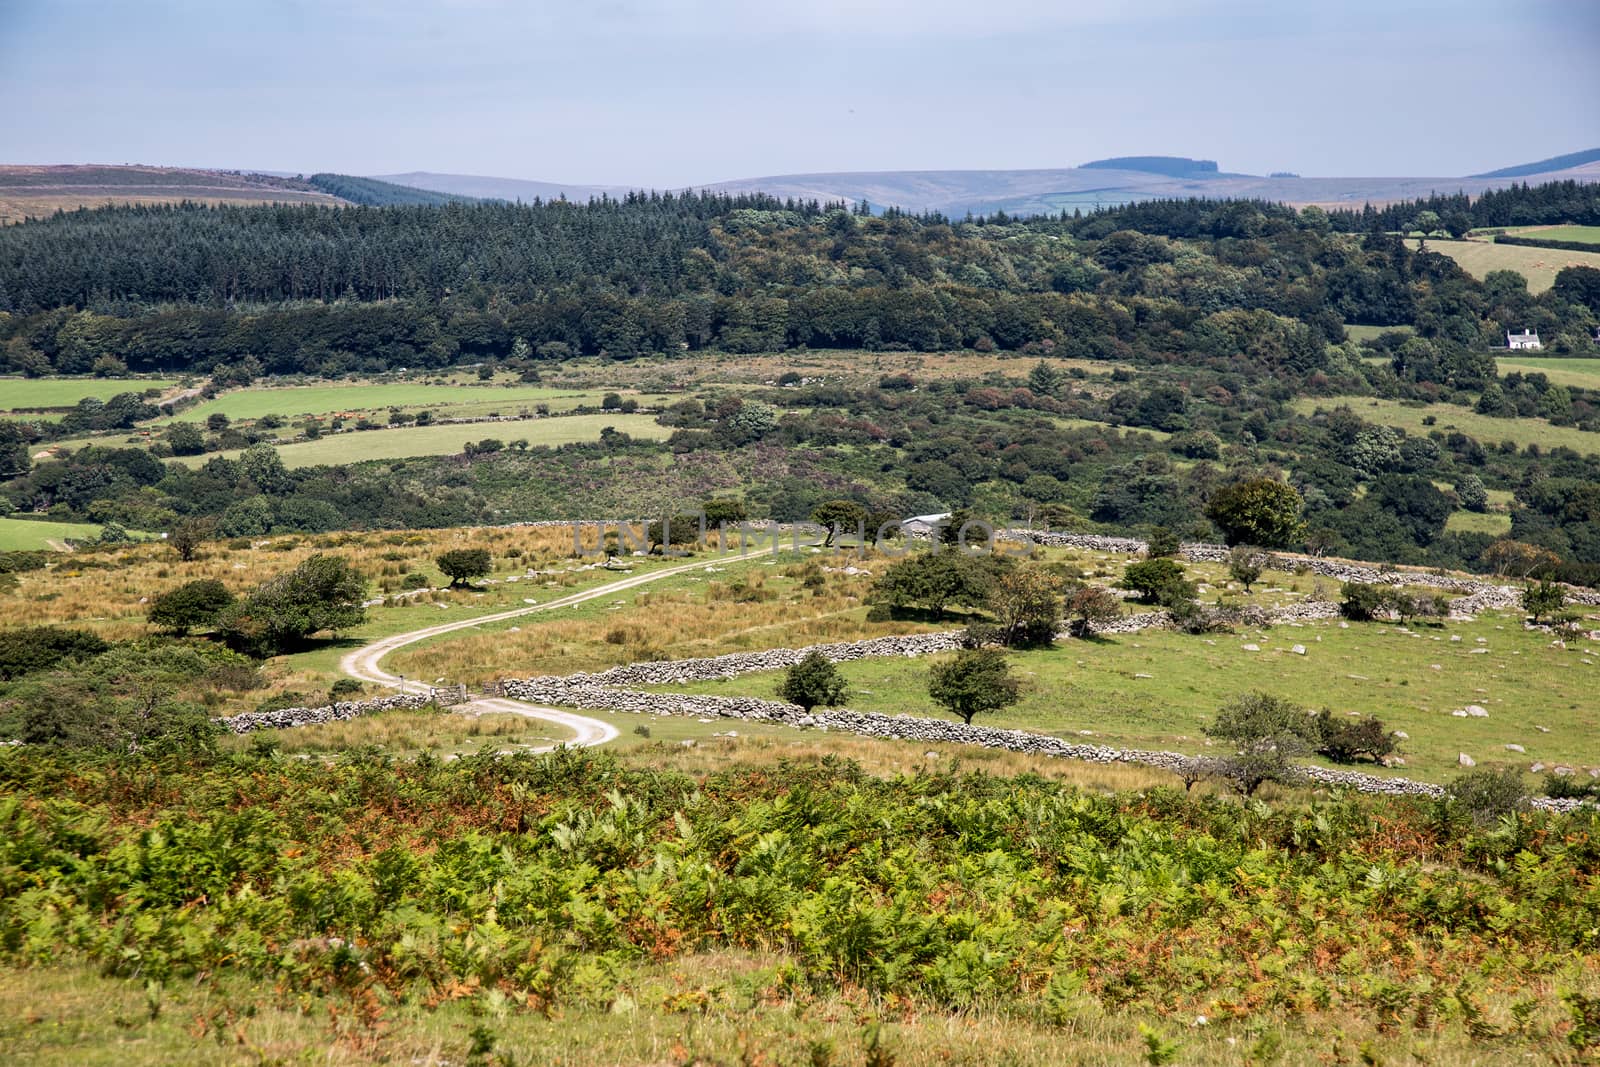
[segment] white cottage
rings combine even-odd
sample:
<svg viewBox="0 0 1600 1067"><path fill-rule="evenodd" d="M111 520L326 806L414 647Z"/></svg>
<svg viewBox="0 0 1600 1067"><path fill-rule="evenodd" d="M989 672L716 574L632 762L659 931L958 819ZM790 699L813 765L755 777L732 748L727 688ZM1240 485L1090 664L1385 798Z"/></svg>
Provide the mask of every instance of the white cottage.
<svg viewBox="0 0 1600 1067"><path fill-rule="evenodd" d="M1525 329L1519 333L1506 332L1507 348L1514 350L1537 350L1543 348L1538 333Z"/></svg>

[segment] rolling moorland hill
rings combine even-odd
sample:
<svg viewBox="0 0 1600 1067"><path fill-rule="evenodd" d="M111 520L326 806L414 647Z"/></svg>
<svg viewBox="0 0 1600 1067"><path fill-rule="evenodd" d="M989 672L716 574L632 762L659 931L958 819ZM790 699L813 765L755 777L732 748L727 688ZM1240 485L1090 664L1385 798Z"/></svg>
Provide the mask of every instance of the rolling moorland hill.
<svg viewBox="0 0 1600 1067"><path fill-rule="evenodd" d="M191 202L245 206L270 203L385 206L404 205L440 205L473 197L400 185L371 178L329 173L312 174L309 178L248 172L137 165L0 165L0 225L46 216L60 210L116 205Z"/></svg>
<svg viewBox="0 0 1600 1067"><path fill-rule="evenodd" d="M1535 183L1552 180L1600 181L1600 165L1593 150L1470 177L1265 177L1219 171L1214 161L1161 156L1129 157L1093 161L1074 168L1026 170L972 170L835 172L762 176L713 183L700 187L714 192L751 193L824 202L843 200L958 216L1002 211L1025 215L1120 205L1141 200L1199 197L1210 199L1258 199L1289 204L1352 208L1427 197L1431 193L1479 193L1524 181ZM569 200L622 192L628 187L579 185L421 172L380 176L382 180L460 195L527 200L565 195Z"/></svg>
<svg viewBox="0 0 1600 1067"><path fill-rule="evenodd" d="M38 166L34 165L0 165L0 223L17 222L29 217L42 217L60 210L121 204L166 203L186 200L211 204L235 204L288 203L337 205L348 202L299 179L261 174L173 167L133 165L119 166L83 165Z"/></svg>

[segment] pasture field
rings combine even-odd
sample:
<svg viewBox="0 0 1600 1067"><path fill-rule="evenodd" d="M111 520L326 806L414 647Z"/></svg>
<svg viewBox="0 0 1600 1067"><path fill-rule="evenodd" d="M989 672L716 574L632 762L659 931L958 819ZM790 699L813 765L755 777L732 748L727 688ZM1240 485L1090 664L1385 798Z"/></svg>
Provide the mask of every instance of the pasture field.
<svg viewBox="0 0 1600 1067"><path fill-rule="evenodd" d="M1307 417L1319 409L1330 411L1344 404L1366 421L1405 430L1408 434L1425 436L1432 431L1460 431L1488 446L1510 440L1520 447L1536 444L1545 449L1567 447L1581 454L1600 455L1600 434L1571 427L1557 427L1543 420L1512 418L1503 419L1479 414L1469 408L1443 403L1413 406L1399 401L1366 397L1349 396L1345 397L1301 397L1292 401L1290 406ZM1432 426L1423 422L1430 415L1435 421Z"/></svg>
<svg viewBox="0 0 1600 1067"><path fill-rule="evenodd" d="M1359 343L1368 340L1373 340L1386 333L1395 332L1410 334L1414 332L1414 328L1409 325L1381 326L1354 324L1346 323L1344 328L1349 338Z"/></svg>
<svg viewBox="0 0 1600 1067"><path fill-rule="evenodd" d="M606 426L642 439L662 440L671 435L671 429L657 423L653 415L605 413L495 422L384 428L327 435L316 440L295 442L279 446L278 453L288 468L460 453L467 443L492 438L507 442L526 439L531 446L549 446L597 440ZM218 453L178 458L191 466L201 465ZM219 454L232 459L238 456L237 450Z"/></svg>
<svg viewBox="0 0 1600 1067"><path fill-rule="evenodd" d="M121 393L152 390L165 391L177 383L170 379L132 378L44 378L32 379L0 377L0 409L7 411L30 408L70 408L86 397L94 397L104 400Z"/></svg>
<svg viewBox="0 0 1600 1067"><path fill-rule="evenodd" d="M229 392L178 413L176 421L204 422L209 415L220 413L236 420L253 420L272 413L287 418L327 415L340 412L367 413L386 411L391 407L409 410L430 408L443 417L481 416L495 412L510 415L544 402L554 411L585 405L599 406L603 391L562 389L535 385L439 385L422 382L387 382L383 383L278 386L269 384ZM655 403L656 399L637 398L642 403Z"/></svg>
<svg viewBox="0 0 1600 1067"><path fill-rule="evenodd" d="M0 551L21 550L56 549L65 548L65 538L84 539L98 537L103 527L97 524L56 522L45 520L23 519L9 516L0 519Z"/></svg>
<svg viewBox="0 0 1600 1067"><path fill-rule="evenodd" d="M1458 773L1458 755L1466 752L1479 761L1600 767L1600 706L1591 697L1600 686L1600 645L1553 649L1548 634L1524 631L1519 617L1487 615L1475 621L1406 629L1394 624L1326 622L1202 637L1159 631L1061 643L1052 649L1011 653L1013 668L1028 684L1021 703L977 721L984 725L1025 729L1115 746L1207 753L1204 729L1222 703L1249 690L1267 691L1309 707L1375 715L1411 736L1400 745L1406 765L1395 774L1442 782ZM943 714L926 694L930 658L861 659L839 665L854 691L848 705L865 711L938 717ZM781 672L683 686L684 691L773 698ZM1471 704L1486 708L1487 718L1455 717L1451 712ZM1506 750L1506 744L1521 744L1526 754Z"/></svg>
<svg viewBox="0 0 1600 1067"><path fill-rule="evenodd" d="M1505 232L1516 236L1536 238L1547 240L1592 244L1600 251L1600 226L1572 225L1558 225L1556 226L1537 226L1513 228Z"/></svg>
<svg viewBox="0 0 1600 1067"><path fill-rule="evenodd" d="M1482 280L1489 272L1497 270L1514 270L1527 278L1529 291L1536 294L1551 289L1557 273L1566 266L1586 266L1600 268L1600 250L1587 252L1498 244L1483 240L1449 240L1429 239L1426 246L1431 250L1450 257L1475 278ZM1416 248L1415 241L1407 241L1411 248Z"/></svg>
<svg viewBox="0 0 1600 1067"><path fill-rule="evenodd" d="M1532 357L1517 355L1497 359L1498 370L1503 374L1513 372L1544 374L1552 383L1600 391L1600 358Z"/></svg>

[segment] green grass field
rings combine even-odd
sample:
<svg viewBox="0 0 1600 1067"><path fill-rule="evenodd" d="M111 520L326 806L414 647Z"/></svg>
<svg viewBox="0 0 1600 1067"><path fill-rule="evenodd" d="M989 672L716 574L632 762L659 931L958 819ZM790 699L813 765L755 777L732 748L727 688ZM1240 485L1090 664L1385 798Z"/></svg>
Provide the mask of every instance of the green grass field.
<svg viewBox="0 0 1600 1067"><path fill-rule="evenodd" d="M1442 403L1416 407L1392 400L1359 397L1302 398L1292 401L1293 409L1310 416L1318 409L1329 410L1347 404L1353 412L1370 422L1406 430L1409 434L1424 435L1433 430L1462 432L1485 444L1496 444L1510 439L1520 447L1536 443L1542 448L1568 447L1582 454L1600 455L1600 434L1571 427L1557 427L1540 420L1495 418L1478 414L1471 409ZM1434 425L1424 425L1424 419L1430 415L1436 420Z"/></svg>
<svg viewBox="0 0 1600 1067"><path fill-rule="evenodd" d="M1203 730L1222 703L1242 692L1261 689L1310 707L1375 714L1410 737L1400 746L1407 776L1442 782L1458 772L1457 757L1465 751L1481 763L1495 761L1600 766L1600 749L1594 743L1600 712L1593 695L1600 683L1600 644L1553 650L1546 634L1523 631L1519 620L1507 615L1406 631L1394 624L1321 623L1202 637L1156 631L1092 641L1066 641L1052 649L1010 654L1014 670L1029 683L1023 700L1013 708L978 720L985 725L1020 728L1116 746L1207 753ZM925 691L931 659L884 658L839 664L854 693L850 707L889 714L939 715ZM780 673L772 672L683 687L687 691L773 697ZM1489 710L1486 718L1458 718L1450 713L1473 703ZM1506 751L1505 744L1522 744L1527 754ZM1296 643L1308 649L1304 656L1290 652Z"/></svg>
<svg viewBox="0 0 1600 1067"><path fill-rule="evenodd" d="M1522 227L1506 231L1515 236L1557 241L1592 244L1600 251L1600 226L1568 225L1544 226Z"/></svg>
<svg viewBox="0 0 1600 1067"><path fill-rule="evenodd" d="M25 549L30 550L64 547L63 541L68 538L83 539L98 536L102 527L96 524L68 523L7 517L0 519L0 551Z"/></svg>
<svg viewBox="0 0 1600 1067"><path fill-rule="evenodd" d="M1525 357L1520 356L1500 358L1497 363L1500 372L1543 373L1555 384L1600 390L1600 358Z"/></svg>
<svg viewBox="0 0 1600 1067"><path fill-rule="evenodd" d="M606 426L639 438L662 440L671 434L671 429L657 424L652 415L607 413L489 423L396 428L343 433L281 446L278 451L287 467L298 467L461 453L466 443L493 437L507 443L524 438L531 446L554 445L597 440ZM201 465L212 456L194 456L181 459L191 465ZM221 453L233 459L238 452Z"/></svg>
<svg viewBox="0 0 1600 1067"><path fill-rule="evenodd" d="M1411 325L1381 326L1350 324L1345 324L1345 330L1349 338L1359 343L1368 340L1373 340L1385 333L1397 332L1409 335L1415 331Z"/></svg>
<svg viewBox="0 0 1600 1067"><path fill-rule="evenodd" d="M562 389L531 385L433 385L421 382L397 382L377 384L336 384L308 386L261 386L230 392L181 412L177 418L182 421L203 421L211 414L222 413L232 419L249 420L272 414L290 418L346 412L385 411L391 407L409 409L432 408L444 416L488 414L494 412L511 415L539 403L548 403L552 410L567 410L584 404L599 405L604 391Z"/></svg>
<svg viewBox="0 0 1600 1067"><path fill-rule="evenodd" d="M109 398L120 393L144 391L151 388L166 390L175 384L171 379L148 379L42 378L36 379L0 378L0 407L7 411L23 408L54 407L71 407L86 397Z"/></svg>
<svg viewBox="0 0 1600 1067"><path fill-rule="evenodd" d="M1450 257L1469 273L1480 280L1493 270L1511 270L1519 272L1527 279L1529 290L1535 294L1543 292L1551 287L1558 272L1566 266L1587 266L1600 268L1600 248L1594 253L1497 244L1484 240L1459 241L1428 239L1427 248ZM1414 249L1416 242L1408 242Z"/></svg>

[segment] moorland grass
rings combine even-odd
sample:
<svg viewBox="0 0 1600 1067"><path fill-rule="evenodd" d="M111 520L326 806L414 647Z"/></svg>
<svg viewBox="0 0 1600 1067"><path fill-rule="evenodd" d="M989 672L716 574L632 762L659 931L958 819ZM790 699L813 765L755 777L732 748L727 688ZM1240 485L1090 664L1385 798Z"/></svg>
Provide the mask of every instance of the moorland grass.
<svg viewBox="0 0 1600 1067"><path fill-rule="evenodd" d="M1394 400L1352 396L1319 398L1303 397L1290 402L1298 413L1309 416L1320 409L1330 411L1340 406L1347 406L1366 421L1402 429L1413 435L1424 436L1435 430L1442 432L1459 431L1488 446L1509 440L1520 448L1534 443L1545 449L1565 447L1586 455L1600 455L1600 434L1571 427L1557 427L1541 419L1497 418L1479 414L1469 408L1443 403L1413 405ZM1429 416L1435 420L1433 426L1423 422Z"/></svg>

